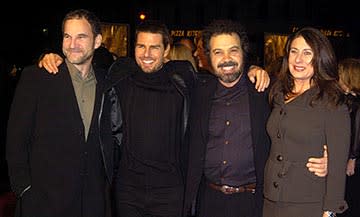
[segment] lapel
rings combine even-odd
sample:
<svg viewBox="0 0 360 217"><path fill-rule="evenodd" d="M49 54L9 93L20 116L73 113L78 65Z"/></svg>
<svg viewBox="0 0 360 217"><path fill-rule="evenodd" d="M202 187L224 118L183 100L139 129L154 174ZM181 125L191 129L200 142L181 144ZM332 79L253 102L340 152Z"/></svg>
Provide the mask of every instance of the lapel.
<svg viewBox="0 0 360 217"><path fill-rule="evenodd" d="M69 106L71 106L74 122L79 124L74 126L76 131L84 132L84 127L81 116L74 88L72 82L71 78L70 73L65 63L62 63L59 68L59 72L58 74L64 82L64 88L65 94L68 98ZM95 71L95 76L97 80L96 87L94 106L93 112L89 134L98 119L93 117L98 117L100 111L102 94L105 88L104 76L106 72L98 69L94 69Z"/></svg>
<svg viewBox="0 0 360 217"><path fill-rule="evenodd" d="M102 101L103 94L106 90L106 85L105 78L106 70L103 70L99 68L94 68L94 71L96 79L96 88L93 113L92 116L92 118L89 130L89 134L90 136L90 132L94 129L94 126L96 126L99 117L103 102Z"/></svg>
<svg viewBox="0 0 360 217"><path fill-rule="evenodd" d="M63 62L59 67L59 72L57 75L63 82L64 83L62 88L64 92L64 96L67 97L68 106L72 112L71 113L73 117L73 122L78 124L74 124L74 129L75 131L84 132L84 127L81 116L77 101L75 92L70 74L70 73L65 62Z"/></svg>
<svg viewBox="0 0 360 217"><path fill-rule="evenodd" d="M249 87L248 90L249 98L248 96L249 101L249 105L250 123L251 132L253 143L254 144L255 144L256 134L254 130L258 129L256 126L256 125L258 118L256 114L258 110L257 107L262 105L258 105L255 103L259 102L259 101L254 93L254 92L251 87L248 86L253 84L251 83L246 85Z"/></svg>
<svg viewBox="0 0 360 217"><path fill-rule="evenodd" d="M218 81L216 77L215 76L211 76L203 79L200 79L199 84L199 88L198 95L196 101L200 103L197 104L198 117L201 117L200 120L201 135L202 139L205 143L205 145L208 138L209 120L211 109L212 101L217 85Z"/></svg>
<svg viewBox="0 0 360 217"><path fill-rule="evenodd" d="M249 82L247 85L248 86L248 90L249 98L248 96L249 101L249 105L250 125L251 133L253 148L255 158L257 155L256 153L257 149L256 144L258 143L257 141L260 135L258 134L257 129L259 129L259 118L257 114L259 114L259 106L263 106L261 105L257 105L257 102L260 102L257 99L256 95L253 90L254 87L249 87L249 85L255 85Z"/></svg>
<svg viewBox="0 0 360 217"><path fill-rule="evenodd" d="M269 141L268 140L266 132L266 125L268 116L270 111L270 107L268 103L268 92L257 92L254 87L254 85L249 81L247 85L249 94L249 105L250 115L251 133L253 144L254 152L256 157L259 152L267 151L267 145ZM264 147L257 149L258 144ZM256 164L258 162L255 160Z"/></svg>

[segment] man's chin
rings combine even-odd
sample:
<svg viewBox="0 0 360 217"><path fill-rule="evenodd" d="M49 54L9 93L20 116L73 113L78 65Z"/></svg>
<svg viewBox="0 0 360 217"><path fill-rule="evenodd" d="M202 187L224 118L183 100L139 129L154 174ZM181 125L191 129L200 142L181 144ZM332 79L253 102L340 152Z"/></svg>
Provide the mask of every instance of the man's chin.
<svg viewBox="0 0 360 217"><path fill-rule="evenodd" d="M152 68L150 66L146 66L142 65L139 67L143 70L142 71L147 73L152 71Z"/></svg>
<svg viewBox="0 0 360 217"><path fill-rule="evenodd" d="M224 77L232 77L236 76L236 72L224 72L222 73Z"/></svg>
<svg viewBox="0 0 360 217"><path fill-rule="evenodd" d="M232 73L234 74L225 75L221 77L221 80L226 83L231 83L237 80L237 79L241 76L236 74Z"/></svg>

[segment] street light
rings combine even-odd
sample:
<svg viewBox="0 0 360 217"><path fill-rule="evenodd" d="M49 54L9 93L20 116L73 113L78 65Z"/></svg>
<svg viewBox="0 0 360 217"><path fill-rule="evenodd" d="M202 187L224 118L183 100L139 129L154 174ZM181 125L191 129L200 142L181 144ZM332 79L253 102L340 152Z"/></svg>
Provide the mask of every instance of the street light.
<svg viewBox="0 0 360 217"><path fill-rule="evenodd" d="M144 21L146 18L147 17L145 13L144 12L140 12L139 15L139 17L140 21Z"/></svg>

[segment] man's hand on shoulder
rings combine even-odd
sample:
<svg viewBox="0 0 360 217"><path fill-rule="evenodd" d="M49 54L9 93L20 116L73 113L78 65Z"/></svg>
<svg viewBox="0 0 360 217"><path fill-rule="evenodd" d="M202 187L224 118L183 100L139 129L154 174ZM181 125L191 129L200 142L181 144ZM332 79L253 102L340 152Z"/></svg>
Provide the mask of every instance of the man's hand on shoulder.
<svg viewBox="0 0 360 217"><path fill-rule="evenodd" d="M255 83L255 87L258 92L263 92L269 86L270 82L270 78L267 72L262 68L258 66L253 65L249 67L248 76L251 82L254 83Z"/></svg>
<svg viewBox="0 0 360 217"><path fill-rule="evenodd" d="M46 54L40 59L38 63L38 67L42 68L43 67L50 73L54 74L58 73L58 67L64 60L61 56L55 53L50 53Z"/></svg>
<svg viewBox="0 0 360 217"><path fill-rule="evenodd" d="M316 157L318 158L313 157L309 158L307 163L306 165L309 171L313 173L317 176L321 177L325 177L327 175L328 171L327 166L328 168L328 157L327 146L325 145L322 147L324 148L322 157Z"/></svg>

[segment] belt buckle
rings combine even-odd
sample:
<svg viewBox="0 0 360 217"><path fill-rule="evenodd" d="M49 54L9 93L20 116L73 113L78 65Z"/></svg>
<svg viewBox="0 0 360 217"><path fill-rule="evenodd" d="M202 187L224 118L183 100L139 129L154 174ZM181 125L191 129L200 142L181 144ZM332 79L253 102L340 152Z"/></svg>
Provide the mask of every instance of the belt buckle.
<svg viewBox="0 0 360 217"><path fill-rule="evenodd" d="M223 192L225 194L232 194L235 192L231 191L234 189L237 193L239 190L240 189L236 188L226 185L222 185L220 189L222 193Z"/></svg>
<svg viewBox="0 0 360 217"><path fill-rule="evenodd" d="M255 194L255 190L256 192L255 188L253 189L252 189L249 191L253 194Z"/></svg>

